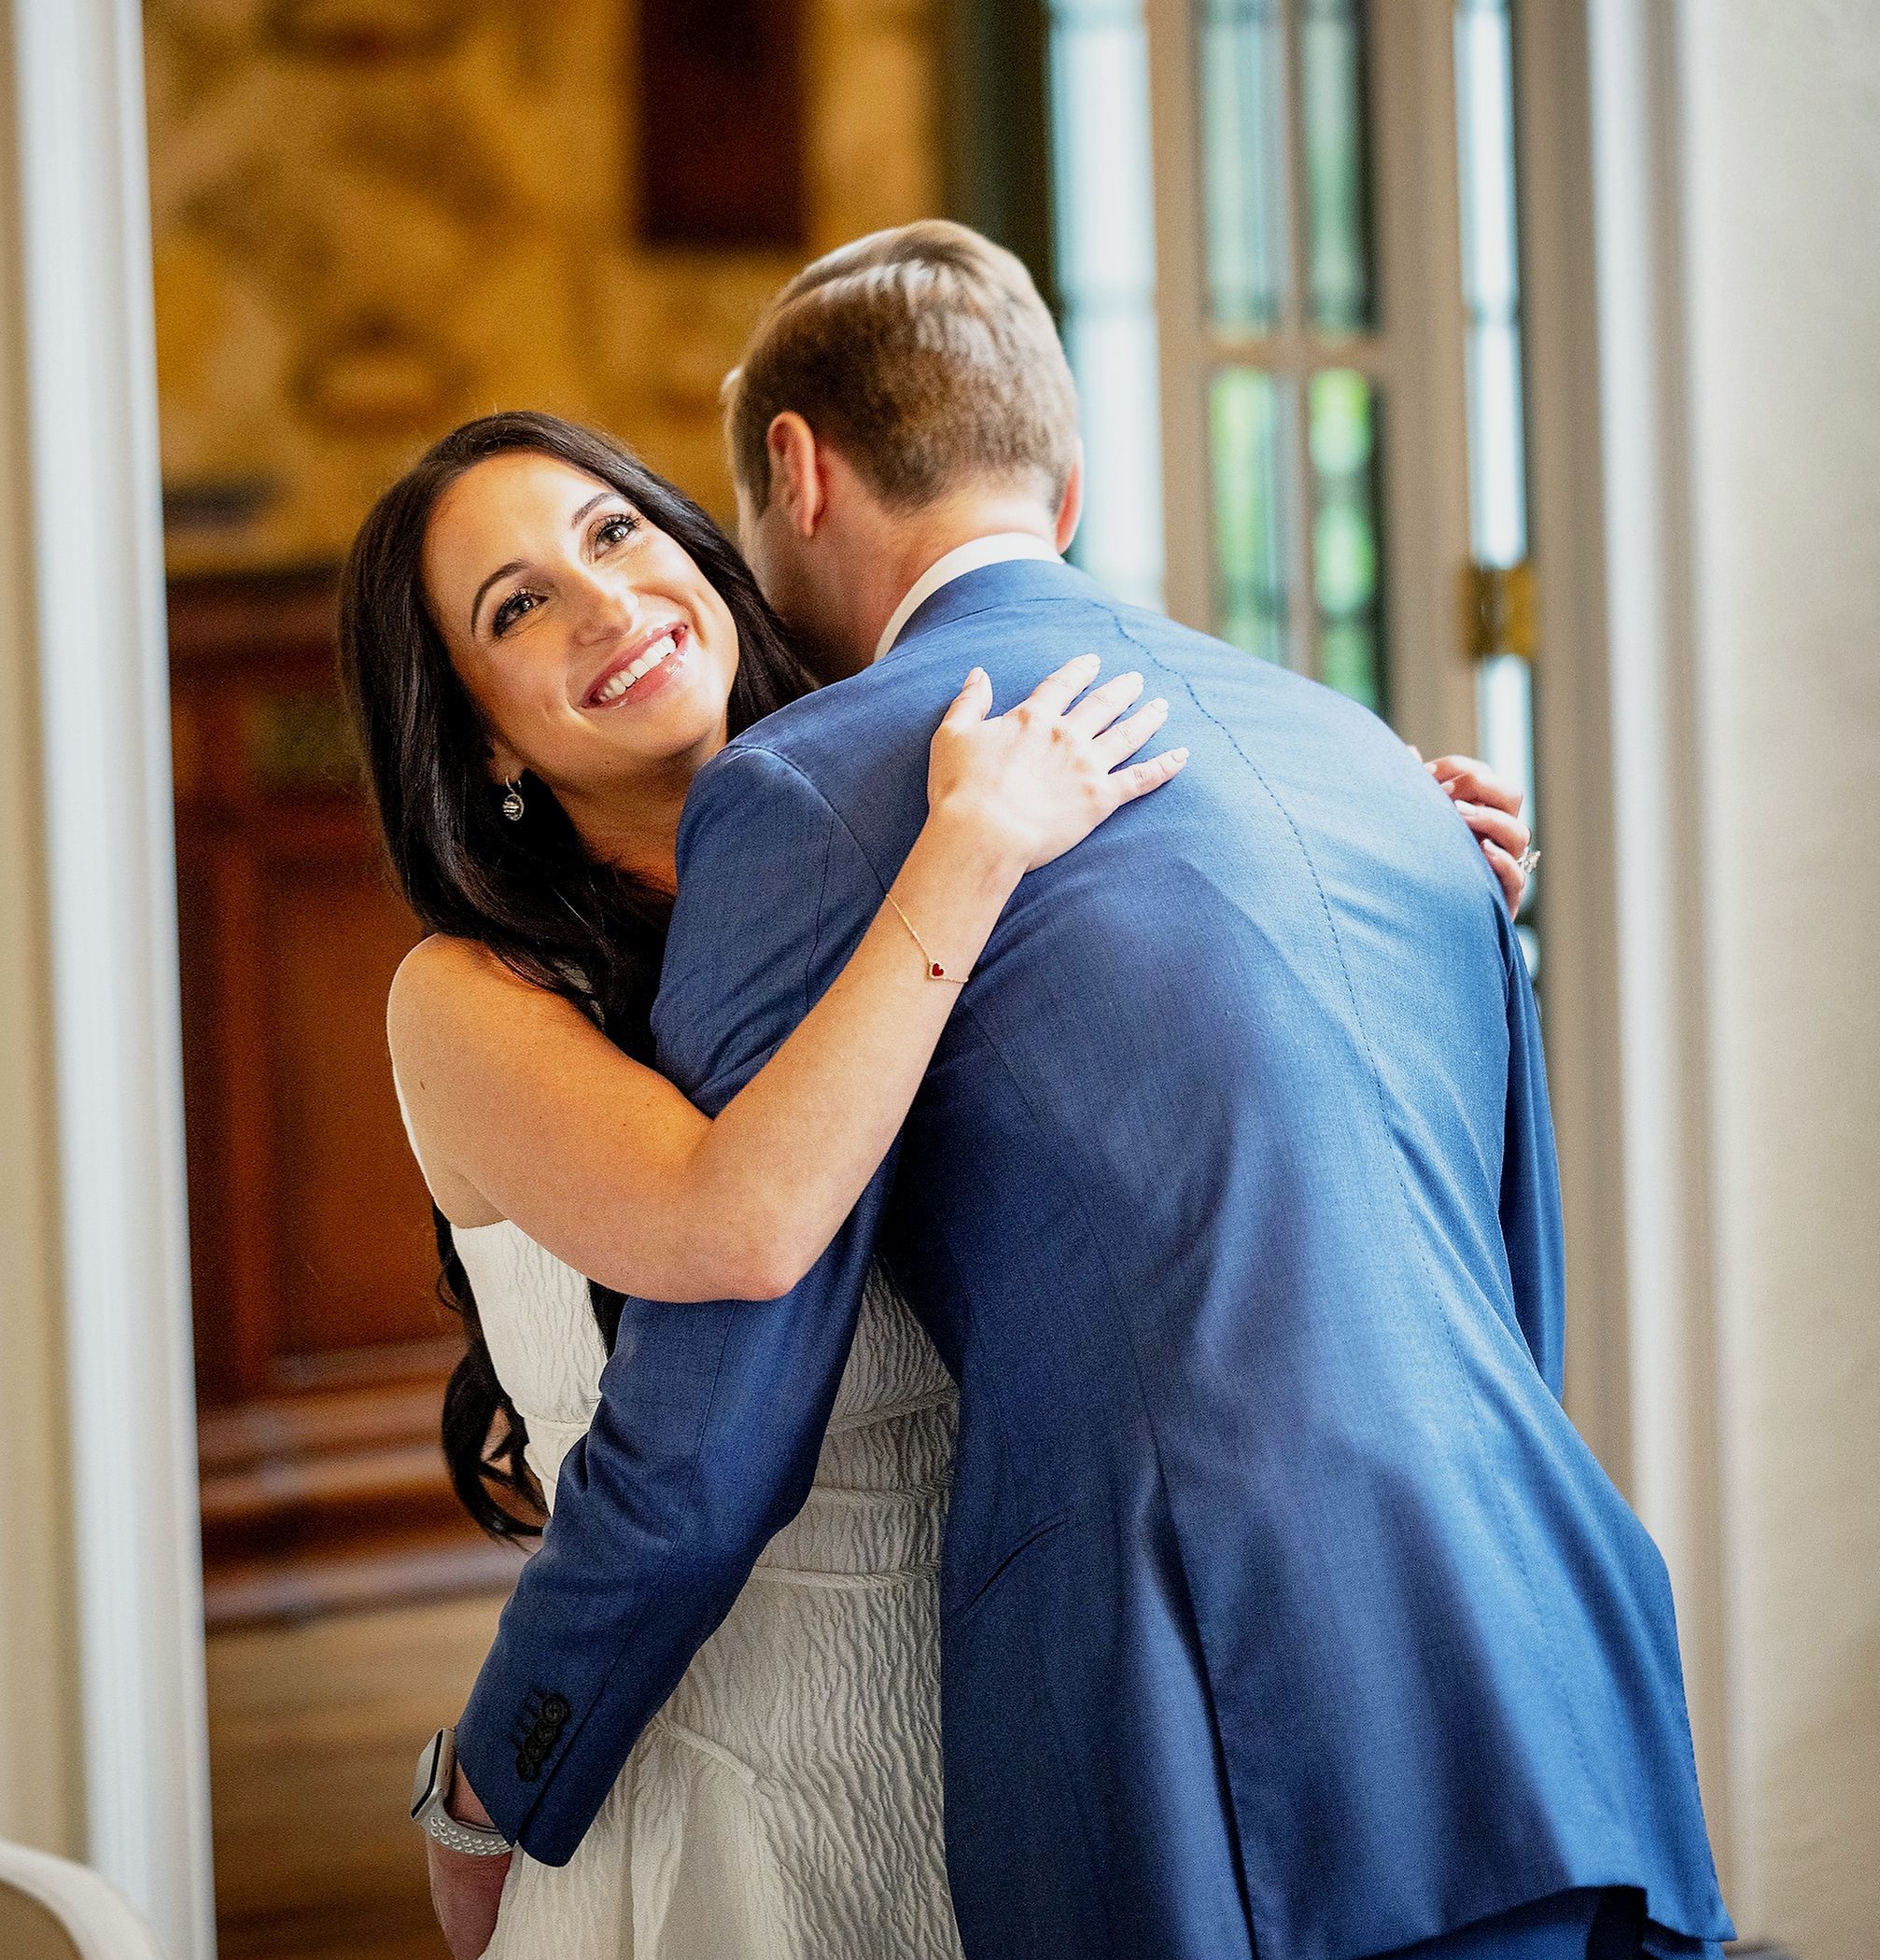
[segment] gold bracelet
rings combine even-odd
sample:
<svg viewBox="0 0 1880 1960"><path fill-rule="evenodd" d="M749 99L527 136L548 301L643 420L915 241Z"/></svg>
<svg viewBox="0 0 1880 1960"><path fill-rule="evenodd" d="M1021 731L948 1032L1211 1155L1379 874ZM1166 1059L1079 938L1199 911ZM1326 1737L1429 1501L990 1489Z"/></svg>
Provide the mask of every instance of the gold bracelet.
<svg viewBox="0 0 1880 1960"><path fill-rule="evenodd" d="M971 975L957 976L949 973L942 962L936 959L891 890L885 894L889 903L894 910L926 960L925 975L928 979L963 987Z"/></svg>

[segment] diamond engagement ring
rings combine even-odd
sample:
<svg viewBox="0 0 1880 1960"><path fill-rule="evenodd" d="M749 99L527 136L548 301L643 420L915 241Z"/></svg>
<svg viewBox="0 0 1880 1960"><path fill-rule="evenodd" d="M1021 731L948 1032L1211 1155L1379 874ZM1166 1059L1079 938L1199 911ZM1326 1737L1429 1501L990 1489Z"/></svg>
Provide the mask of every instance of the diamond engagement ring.
<svg viewBox="0 0 1880 1960"><path fill-rule="evenodd" d="M1523 876L1531 876L1540 861L1540 851L1531 844L1518 861L1518 866Z"/></svg>

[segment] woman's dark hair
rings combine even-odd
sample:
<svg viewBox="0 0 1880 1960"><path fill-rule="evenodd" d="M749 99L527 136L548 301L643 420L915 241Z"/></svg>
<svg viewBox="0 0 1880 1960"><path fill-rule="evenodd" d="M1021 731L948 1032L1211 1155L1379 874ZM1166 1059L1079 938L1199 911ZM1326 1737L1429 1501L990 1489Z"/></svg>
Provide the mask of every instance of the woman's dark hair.
<svg viewBox="0 0 1880 1960"><path fill-rule="evenodd" d="M488 764L488 730L456 672L428 606L421 568L426 536L440 497L470 469L498 455L521 451L557 459L616 489L638 513L682 546L726 604L737 630L739 660L728 707L734 735L813 685L733 544L700 508L605 434L541 413L512 412L474 419L442 439L380 497L355 539L343 573L340 607L341 670L394 873L407 901L427 931L482 942L518 974L580 1005L626 1053L651 1059L650 1019L671 901L656 888L591 857L546 785L526 777L522 819L504 819ZM442 1436L455 1491L473 1519L494 1536L513 1538L540 1532L540 1493L525 1463L525 1425L496 1376L471 1288L442 1215L434 1209L442 1300L461 1317L469 1345L445 1391ZM593 1284L593 1304L610 1350L618 1326L621 1295Z"/></svg>

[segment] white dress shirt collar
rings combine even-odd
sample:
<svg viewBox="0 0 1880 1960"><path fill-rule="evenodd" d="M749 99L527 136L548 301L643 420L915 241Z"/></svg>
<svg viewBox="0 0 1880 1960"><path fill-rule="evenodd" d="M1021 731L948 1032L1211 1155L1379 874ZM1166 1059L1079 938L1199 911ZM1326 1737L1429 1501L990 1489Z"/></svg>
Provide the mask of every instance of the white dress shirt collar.
<svg viewBox="0 0 1880 1960"><path fill-rule="evenodd" d="M993 564L1022 559L1057 560L1059 555L1048 542L1030 533L1008 532L981 537L956 547L935 561L913 584L891 616L877 642L874 656L877 661L892 648L914 613L931 596L947 583L970 572Z"/></svg>

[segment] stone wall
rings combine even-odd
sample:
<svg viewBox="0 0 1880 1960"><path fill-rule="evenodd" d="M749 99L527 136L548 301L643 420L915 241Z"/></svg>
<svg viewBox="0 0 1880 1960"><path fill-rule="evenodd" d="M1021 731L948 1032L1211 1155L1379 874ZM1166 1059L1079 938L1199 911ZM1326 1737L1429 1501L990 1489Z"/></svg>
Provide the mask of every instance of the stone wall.
<svg viewBox="0 0 1880 1960"><path fill-rule="evenodd" d="M605 424L723 516L731 505L719 430L718 388L764 300L796 268L794 252L647 249L638 243L634 117L664 110L640 99L632 0L145 0L154 254L164 462L173 570L299 564L338 557L375 491L427 441L464 417L500 406L540 406ZM804 0L808 252L935 210L940 196L936 100L940 32L936 0ZM710 127L673 127L672 142L704 148Z"/></svg>

